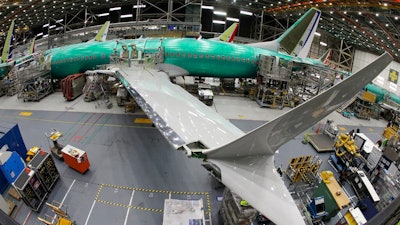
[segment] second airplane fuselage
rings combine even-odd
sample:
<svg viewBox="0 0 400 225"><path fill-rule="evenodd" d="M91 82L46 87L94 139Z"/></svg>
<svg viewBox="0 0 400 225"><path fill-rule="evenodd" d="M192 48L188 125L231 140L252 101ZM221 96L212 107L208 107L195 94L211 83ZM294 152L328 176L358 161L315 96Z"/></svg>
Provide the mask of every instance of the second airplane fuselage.
<svg viewBox="0 0 400 225"><path fill-rule="evenodd" d="M135 45L137 50L145 54L163 52L163 63L170 64L180 67L188 71L190 75L196 76L230 78L247 77L256 77L257 73L258 61L260 54L287 60L294 60L294 57L277 52L244 45L234 44L211 40L199 40L188 38L171 38L169 39L141 39L83 43L57 48L50 50L46 53L47 61L51 63L51 73L53 78L63 78L71 74L80 73L95 69L99 65L110 63L110 57L114 52L118 55L122 55L122 45L126 46Z"/></svg>

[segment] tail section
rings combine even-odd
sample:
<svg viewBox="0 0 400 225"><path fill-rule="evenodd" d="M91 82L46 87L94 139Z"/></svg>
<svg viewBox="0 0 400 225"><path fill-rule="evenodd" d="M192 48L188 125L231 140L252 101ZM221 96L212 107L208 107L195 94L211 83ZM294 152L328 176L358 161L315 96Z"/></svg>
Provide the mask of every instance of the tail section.
<svg viewBox="0 0 400 225"><path fill-rule="evenodd" d="M274 155L278 148L304 131L328 115L354 96L367 84L373 80L393 59L387 52L373 62L348 78L292 110L222 147L210 150L203 151L209 163L215 166L221 175L221 181L229 188L251 204L251 205L276 224L305 224L304 220L301 215L289 192L278 174L274 165ZM266 205L266 200L270 203Z"/></svg>
<svg viewBox="0 0 400 225"><path fill-rule="evenodd" d="M104 25L101 28L96 36L92 41L102 42L106 41L107 36L110 23L110 21L106 21Z"/></svg>
<svg viewBox="0 0 400 225"><path fill-rule="evenodd" d="M281 48L289 54L294 55L301 58L306 58L310 49L314 36L315 31L316 31L321 13L318 9L311 8L297 21L288 29L277 39L273 41L256 43L249 44L250 46L277 51Z"/></svg>
<svg viewBox="0 0 400 225"><path fill-rule="evenodd" d="M14 32L15 20L12 20L12 22L9 29L4 46L2 53L1 61L2 63L6 62L12 58L12 47L14 36Z"/></svg>
<svg viewBox="0 0 400 225"><path fill-rule="evenodd" d="M29 49L29 54L28 52L29 55L34 53L35 51L35 37L32 41L32 42Z"/></svg>
<svg viewBox="0 0 400 225"><path fill-rule="evenodd" d="M210 38L213 40L217 40L225 42L232 42L237 33L239 25L238 23L233 23L228 29L223 32L220 36L215 38Z"/></svg>

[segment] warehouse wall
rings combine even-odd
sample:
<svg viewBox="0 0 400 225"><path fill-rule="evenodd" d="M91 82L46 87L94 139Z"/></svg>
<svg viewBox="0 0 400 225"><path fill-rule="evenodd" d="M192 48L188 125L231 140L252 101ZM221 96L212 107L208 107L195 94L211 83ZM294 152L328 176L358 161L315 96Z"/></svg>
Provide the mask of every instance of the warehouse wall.
<svg viewBox="0 0 400 225"><path fill-rule="evenodd" d="M378 75L378 77L373 80L374 84L387 90L399 96L400 96L400 81L398 80L400 71L400 64L393 61ZM352 71L353 73L359 70L371 62L378 57L378 55L372 54L364 51L356 50L353 63L353 67Z"/></svg>

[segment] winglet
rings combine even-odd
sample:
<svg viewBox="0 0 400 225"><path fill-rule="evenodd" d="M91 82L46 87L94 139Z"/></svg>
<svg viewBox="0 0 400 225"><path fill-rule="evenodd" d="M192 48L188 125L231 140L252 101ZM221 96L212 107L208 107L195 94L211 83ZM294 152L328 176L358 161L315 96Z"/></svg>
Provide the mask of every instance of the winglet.
<svg viewBox="0 0 400 225"><path fill-rule="evenodd" d="M322 12L315 8L311 8L299 19L277 39L272 41L255 43L249 44L250 46L277 51L281 48L289 54L294 55L301 58L306 58L309 52L314 36L314 34L317 28L320 16Z"/></svg>
<svg viewBox="0 0 400 225"><path fill-rule="evenodd" d="M217 40L225 42L232 42L237 33L239 24L237 23L233 23L228 29L223 32L220 36L215 38L210 38L213 40Z"/></svg>
<svg viewBox="0 0 400 225"><path fill-rule="evenodd" d="M12 44L14 32L15 20L12 20L6 39L2 53L1 62L3 63L8 61L11 57L12 48Z"/></svg>
<svg viewBox="0 0 400 225"><path fill-rule="evenodd" d="M101 42L105 41L107 36L110 23L110 21L106 21L99 31L95 38L94 37L94 41Z"/></svg>

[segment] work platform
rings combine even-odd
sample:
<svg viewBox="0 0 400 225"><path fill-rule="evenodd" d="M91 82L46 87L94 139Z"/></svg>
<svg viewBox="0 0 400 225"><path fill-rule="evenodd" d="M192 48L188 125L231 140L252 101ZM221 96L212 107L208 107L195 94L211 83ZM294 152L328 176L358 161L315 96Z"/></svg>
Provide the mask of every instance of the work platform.
<svg viewBox="0 0 400 225"><path fill-rule="evenodd" d="M329 136L323 133L319 134L309 134L308 136L308 140L310 144L314 147L317 152L328 152L333 151L334 140Z"/></svg>

